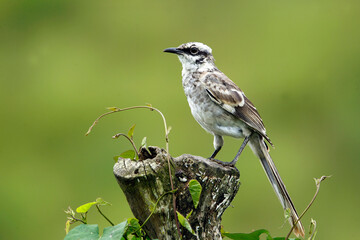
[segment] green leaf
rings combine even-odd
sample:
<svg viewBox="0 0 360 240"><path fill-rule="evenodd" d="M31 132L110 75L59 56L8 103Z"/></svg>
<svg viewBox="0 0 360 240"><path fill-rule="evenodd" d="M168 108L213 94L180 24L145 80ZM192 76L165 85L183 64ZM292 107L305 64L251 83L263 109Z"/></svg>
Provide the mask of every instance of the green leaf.
<svg viewBox="0 0 360 240"><path fill-rule="evenodd" d="M120 154L120 157L123 158L127 158L134 159L135 157L135 151L133 150L128 150Z"/></svg>
<svg viewBox="0 0 360 240"><path fill-rule="evenodd" d="M132 227L134 227L138 229L140 228L139 220L135 218L130 218L128 219L127 220L128 224Z"/></svg>
<svg viewBox="0 0 360 240"><path fill-rule="evenodd" d="M275 238L271 238L274 240L285 240L285 237L277 237ZM302 240L299 238L288 238L288 240Z"/></svg>
<svg viewBox="0 0 360 240"><path fill-rule="evenodd" d="M118 111L119 108L115 107L107 107L108 110L113 111Z"/></svg>
<svg viewBox="0 0 360 240"><path fill-rule="evenodd" d="M80 206L76 209L76 212L80 213L84 213L88 212L88 210L94 205L98 203L96 202L91 202L84 204Z"/></svg>
<svg viewBox="0 0 360 240"><path fill-rule="evenodd" d="M71 220L67 220L66 223L65 230L67 235L69 233L71 222Z"/></svg>
<svg viewBox="0 0 360 240"><path fill-rule="evenodd" d="M149 154L150 156L151 154L147 146L147 137L144 137L142 140L140 149L141 148L145 148L146 150Z"/></svg>
<svg viewBox="0 0 360 240"><path fill-rule="evenodd" d="M292 219L291 218L291 212L290 208L286 208L286 210L284 212L284 216L286 220Z"/></svg>
<svg viewBox="0 0 360 240"><path fill-rule="evenodd" d="M193 209L186 215L186 219L189 219L192 213L193 213Z"/></svg>
<svg viewBox="0 0 360 240"><path fill-rule="evenodd" d="M131 125L133 126L129 129L128 133L128 137L131 139L133 139L134 129L136 125L135 123L134 125Z"/></svg>
<svg viewBox="0 0 360 240"><path fill-rule="evenodd" d="M96 199L96 201L97 205L106 206L106 205L110 206L112 204L108 202L99 197L99 198Z"/></svg>
<svg viewBox="0 0 360 240"><path fill-rule="evenodd" d="M190 180L188 185L189 189L193 202L195 208L197 208L199 201L202 190L202 186L201 185L196 179L191 179L193 180Z"/></svg>
<svg viewBox="0 0 360 240"><path fill-rule="evenodd" d="M177 215L179 222L181 225L195 236L196 236L196 235L189 222L182 214L177 211Z"/></svg>
<svg viewBox="0 0 360 240"><path fill-rule="evenodd" d="M236 240L259 240L260 235L265 234L268 236L267 240L272 240L272 239L268 231L264 229L259 229L261 230L257 230L251 233L223 233L223 235L231 239Z"/></svg>
<svg viewBox="0 0 360 240"><path fill-rule="evenodd" d="M99 230L98 225L94 225L82 224L74 228L65 236L64 240L98 240L99 238Z"/></svg>
<svg viewBox="0 0 360 240"><path fill-rule="evenodd" d="M100 240L107 240L122 239L127 229L128 225L127 221L125 221L117 225L108 227L104 229L102 237L101 236Z"/></svg>
<svg viewBox="0 0 360 240"><path fill-rule="evenodd" d="M121 155L116 155L118 156L114 156L113 159L116 164L118 160L118 159L120 156Z"/></svg>
<svg viewBox="0 0 360 240"><path fill-rule="evenodd" d="M261 235L264 234L266 234L267 238L265 239L270 240L285 240L285 237L280 237L272 238L270 234L267 230L263 229L259 229L251 233L221 233L225 236L231 239L236 240L259 240ZM290 238L287 240L300 240L302 239L296 238Z"/></svg>
<svg viewBox="0 0 360 240"><path fill-rule="evenodd" d="M167 133L166 133L168 136L172 128L170 125L167 130Z"/></svg>
<svg viewBox="0 0 360 240"><path fill-rule="evenodd" d="M148 148L147 147L147 137L145 137L142 139L141 146L142 147Z"/></svg>
<svg viewBox="0 0 360 240"><path fill-rule="evenodd" d="M138 237L141 237L142 235L140 229L141 231L141 227L139 223L139 220L135 218L129 218L128 220L127 218L128 226L127 234L133 234Z"/></svg>

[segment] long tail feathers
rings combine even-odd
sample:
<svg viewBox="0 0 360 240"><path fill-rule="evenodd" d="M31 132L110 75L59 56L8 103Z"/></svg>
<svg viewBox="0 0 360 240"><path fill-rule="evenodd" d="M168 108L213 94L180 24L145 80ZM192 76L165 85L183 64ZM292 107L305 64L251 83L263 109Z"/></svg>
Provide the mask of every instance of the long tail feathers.
<svg viewBox="0 0 360 240"><path fill-rule="evenodd" d="M270 182L272 186L284 209L285 210L290 209L290 217L289 221L293 227L296 222L296 224L293 231L296 236L300 236L304 237L305 234L304 229L300 221L298 221L299 218L291 199L281 178L268 152L267 147L264 141L263 137L257 134L253 133L249 142L251 148L255 154L260 160Z"/></svg>

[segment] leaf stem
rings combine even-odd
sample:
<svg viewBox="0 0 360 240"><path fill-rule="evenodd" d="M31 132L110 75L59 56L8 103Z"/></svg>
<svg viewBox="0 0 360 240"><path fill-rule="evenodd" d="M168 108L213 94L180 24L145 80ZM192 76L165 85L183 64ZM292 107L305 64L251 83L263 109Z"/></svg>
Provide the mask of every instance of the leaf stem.
<svg viewBox="0 0 360 240"><path fill-rule="evenodd" d="M113 226L115 225L111 222L111 220L106 217L102 212L97 204L95 205L100 214Z"/></svg>

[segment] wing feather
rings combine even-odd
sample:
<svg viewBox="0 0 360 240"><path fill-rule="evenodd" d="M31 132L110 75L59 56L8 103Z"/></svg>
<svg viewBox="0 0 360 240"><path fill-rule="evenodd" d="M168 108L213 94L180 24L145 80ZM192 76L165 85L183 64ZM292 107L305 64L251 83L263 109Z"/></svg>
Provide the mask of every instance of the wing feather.
<svg viewBox="0 0 360 240"><path fill-rule="evenodd" d="M225 110L230 113L244 122L250 127L260 134L272 145L272 143L266 134L266 131L262 120L258 112L253 104L245 95L238 86L229 79L225 74L217 72L216 73L212 72L205 75L201 78L201 81L204 85L208 95L212 101L221 106Z"/></svg>

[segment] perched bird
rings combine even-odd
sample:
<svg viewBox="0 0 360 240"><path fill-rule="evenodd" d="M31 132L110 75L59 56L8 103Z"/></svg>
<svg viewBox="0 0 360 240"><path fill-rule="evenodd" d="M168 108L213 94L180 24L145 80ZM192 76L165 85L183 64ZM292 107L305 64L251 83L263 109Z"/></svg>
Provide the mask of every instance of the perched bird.
<svg viewBox="0 0 360 240"><path fill-rule="evenodd" d="M181 45L175 48L167 48L163 52L173 53L177 55L183 67L182 72L182 84L193 116L198 123L208 132L214 136L214 146L215 150L210 158L224 165L233 166L235 165L242 151L248 142L255 155L259 158L271 184L284 209L290 212L290 224L295 225L294 230L295 235L300 236L304 236L304 230L291 199L281 178L269 154L267 145L265 141L273 145L266 133L263 122L257 110L241 89L216 67L212 53L212 49L203 43L195 42L190 42ZM244 141L232 162L223 162L214 159L217 154L223 146L223 136L230 136L236 138L244 138Z"/></svg>

